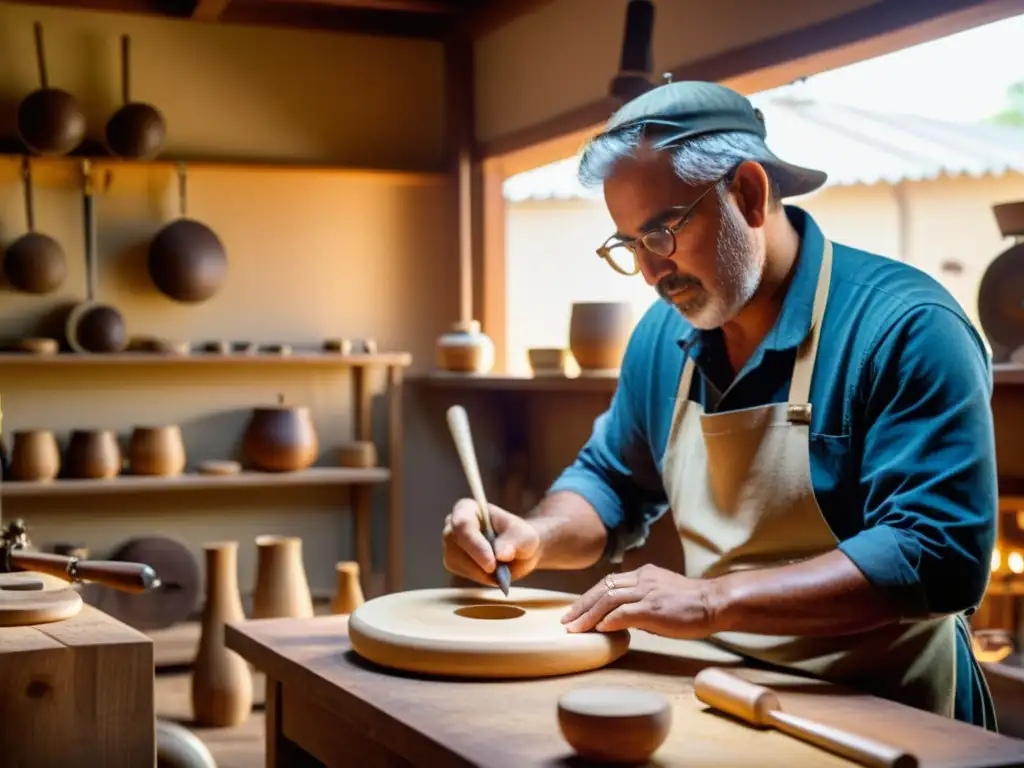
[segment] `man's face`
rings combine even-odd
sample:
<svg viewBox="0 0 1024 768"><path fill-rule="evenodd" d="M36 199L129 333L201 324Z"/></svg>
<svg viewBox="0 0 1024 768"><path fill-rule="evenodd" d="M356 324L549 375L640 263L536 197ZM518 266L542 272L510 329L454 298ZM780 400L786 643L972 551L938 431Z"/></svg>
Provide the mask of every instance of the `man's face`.
<svg viewBox="0 0 1024 768"><path fill-rule="evenodd" d="M675 235L675 250L670 257L657 256L636 243L636 257L644 278L695 327L703 329L716 328L731 320L753 296L760 282L763 264L762 250L746 221L735 207L712 190L698 202L684 225ZM667 153L642 150L635 159L620 161L604 184L606 205L621 237L626 240L639 238L654 227L675 225L683 214L677 207L691 205L710 185L695 187L687 185L676 176Z"/></svg>

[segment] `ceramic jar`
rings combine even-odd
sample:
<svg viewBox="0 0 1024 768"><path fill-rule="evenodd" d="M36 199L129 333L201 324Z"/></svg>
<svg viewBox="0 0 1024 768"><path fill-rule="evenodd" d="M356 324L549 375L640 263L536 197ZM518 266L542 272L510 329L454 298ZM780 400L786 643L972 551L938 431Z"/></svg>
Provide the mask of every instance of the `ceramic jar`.
<svg viewBox="0 0 1024 768"><path fill-rule="evenodd" d="M142 426L134 428L129 445L129 465L131 473L137 475L162 476L175 476L181 474L186 464L186 455L181 430L176 424L165 426Z"/></svg>
<svg viewBox="0 0 1024 768"><path fill-rule="evenodd" d="M480 323L476 319L463 323L455 323L450 331L438 338L435 351L436 364L439 369L451 372L485 374L493 368L495 353L494 343L481 329Z"/></svg>
<svg viewBox="0 0 1024 768"><path fill-rule="evenodd" d="M61 465L60 449L53 432L46 430L27 430L14 432L12 446L7 472L9 479L16 481L27 481L36 482L53 480L59 473Z"/></svg>
<svg viewBox="0 0 1024 768"><path fill-rule="evenodd" d="M632 305L626 302L577 302L572 305L569 334L570 349L582 373L613 372L619 369L633 326Z"/></svg>
<svg viewBox="0 0 1024 768"><path fill-rule="evenodd" d="M337 585L336 592L331 604L331 613L336 614L350 614L365 601L360 581L360 571L358 563L349 561L344 561L336 563Z"/></svg>
<svg viewBox="0 0 1024 768"><path fill-rule="evenodd" d="M255 408L247 426L243 440L243 452L248 463L256 470L270 472L296 471L308 468L317 459L319 452L319 442L309 409L304 406L285 405L283 396L279 396L278 405Z"/></svg>
<svg viewBox="0 0 1024 768"><path fill-rule="evenodd" d="M64 462L65 473L68 478L89 479L109 479L118 475L122 467L122 455L116 434L111 430L74 430L65 453Z"/></svg>

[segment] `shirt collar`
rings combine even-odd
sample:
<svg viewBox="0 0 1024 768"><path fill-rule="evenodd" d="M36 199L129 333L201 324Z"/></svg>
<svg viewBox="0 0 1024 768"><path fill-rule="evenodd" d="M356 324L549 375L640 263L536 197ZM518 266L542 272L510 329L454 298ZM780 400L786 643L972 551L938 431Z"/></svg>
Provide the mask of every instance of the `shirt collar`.
<svg viewBox="0 0 1024 768"><path fill-rule="evenodd" d="M785 205L784 209L787 217L802 239L791 282L784 300L780 315L760 346L762 350L772 350L779 351L794 348L805 340L810 331L813 311L813 305L821 263L824 240L823 233L811 215L797 206ZM719 334L718 329L703 331L687 324L687 328L678 339L679 346L688 354L695 345L697 353L703 345L698 343L707 334Z"/></svg>

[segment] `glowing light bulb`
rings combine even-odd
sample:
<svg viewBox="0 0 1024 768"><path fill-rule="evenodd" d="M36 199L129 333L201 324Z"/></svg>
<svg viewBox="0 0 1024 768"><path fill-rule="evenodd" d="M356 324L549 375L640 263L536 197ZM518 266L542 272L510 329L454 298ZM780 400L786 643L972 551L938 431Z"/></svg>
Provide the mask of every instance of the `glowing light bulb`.
<svg viewBox="0 0 1024 768"><path fill-rule="evenodd" d="M1024 556L1022 556L1020 552L1015 551L1010 554L1008 558L1008 566L1011 572L1015 574L1024 573Z"/></svg>

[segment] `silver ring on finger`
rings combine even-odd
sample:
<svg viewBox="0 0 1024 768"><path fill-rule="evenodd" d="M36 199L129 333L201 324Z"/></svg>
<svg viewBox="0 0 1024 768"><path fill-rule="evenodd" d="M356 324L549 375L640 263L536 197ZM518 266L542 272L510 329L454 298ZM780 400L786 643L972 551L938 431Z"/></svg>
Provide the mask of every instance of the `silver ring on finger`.
<svg viewBox="0 0 1024 768"><path fill-rule="evenodd" d="M607 588L607 591L610 592L614 591L616 587L613 577L609 575L605 578L604 582Z"/></svg>

